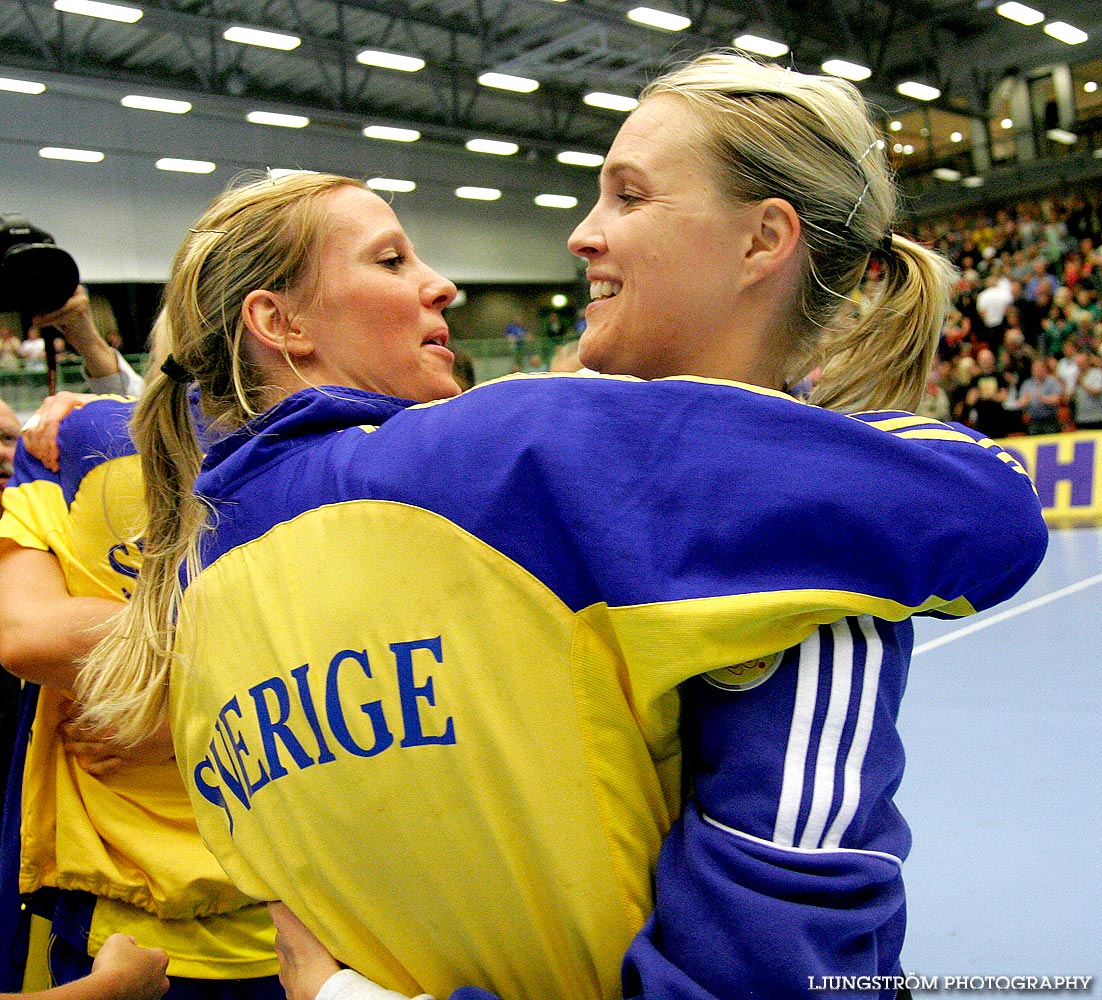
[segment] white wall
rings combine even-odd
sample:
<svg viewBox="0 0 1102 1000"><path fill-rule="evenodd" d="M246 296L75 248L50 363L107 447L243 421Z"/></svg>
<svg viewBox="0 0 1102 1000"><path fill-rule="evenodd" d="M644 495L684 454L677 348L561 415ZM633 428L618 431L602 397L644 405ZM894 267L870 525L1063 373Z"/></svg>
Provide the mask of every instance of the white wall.
<svg viewBox="0 0 1102 1000"><path fill-rule="evenodd" d="M170 115L126 109L113 102L49 91L37 96L0 92L0 211L23 213L74 256L87 282L164 281L180 238L209 201L242 170L270 167L299 167L334 171L361 177L384 176L416 180L416 192L394 195L394 206L423 259L456 282L563 282L575 279L579 262L565 249L565 239L590 206L596 192L596 171L539 161L527 162L476 154L422 142L406 144L368 140L314 125L300 131L256 125L228 116ZM96 165L42 159L37 150L47 145L97 149L107 155ZM169 173L154 168L155 159L165 155L214 161L218 169L211 175ZM454 188L462 184L499 187L504 197L493 203L466 201L454 197ZM531 201L540 192L575 195L580 203L572 210L543 209Z"/></svg>

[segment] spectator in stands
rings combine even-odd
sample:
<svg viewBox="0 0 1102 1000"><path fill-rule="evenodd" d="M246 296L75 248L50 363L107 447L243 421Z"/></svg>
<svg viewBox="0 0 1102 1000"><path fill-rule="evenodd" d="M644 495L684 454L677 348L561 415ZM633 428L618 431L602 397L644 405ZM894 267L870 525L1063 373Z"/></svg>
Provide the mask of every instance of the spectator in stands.
<svg viewBox="0 0 1102 1000"><path fill-rule="evenodd" d="M1074 393L1079 374L1079 365L1076 359L1079 349L1074 339L1068 338L1062 345L1060 355L1056 362L1055 374L1063 386L1064 401L1070 400Z"/></svg>
<svg viewBox="0 0 1102 1000"><path fill-rule="evenodd" d="M12 471L12 465L20 433L20 423L12 407L4 400L0 398L0 492L6 486Z"/></svg>
<svg viewBox="0 0 1102 1000"><path fill-rule="evenodd" d="M1004 375L997 369L994 352L988 348L982 348L976 357L977 371L970 383L965 398L965 410L968 425L988 437L999 438L1004 436L1006 428L1006 418L1003 405L1007 398L1008 384Z"/></svg>
<svg viewBox="0 0 1102 1000"><path fill-rule="evenodd" d="M46 345L41 332L33 325L27 332L25 337L18 349L18 353L25 371L46 371L46 361L45 357Z"/></svg>
<svg viewBox="0 0 1102 1000"><path fill-rule="evenodd" d="M915 412L919 415L928 416L939 421L948 422L951 418L951 409L949 397L940 383L942 369L940 362L931 367L923 393L922 397Z"/></svg>
<svg viewBox="0 0 1102 1000"><path fill-rule="evenodd" d="M983 325L980 335L992 350L997 350L1002 344L1007 311L1015 299L1010 279L1000 270L989 275L982 291L978 293L976 300L976 308Z"/></svg>
<svg viewBox="0 0 1102 1000"><path fill-rule="evenodd" d="M1025 286L1025 294L1031 301L1038 302L1043 290L1047 292L1050 298L1054 295L1058 285L1056 278L1048 271L1048 263L1045 258L1038 256L1033 263L1033 272Z"/></svg>
<svg viewBox="0 0 1102 1000"><path fill-rule="evenodd" d="M1075 357L1080 371L1073 399L1073 415L1076 428L1080 430L1102 430L1102 358L1092 352L1081 352Z"/></svg>
<svg viewBox="0 0 1102 1000"><path fill-rule="evenodd" d="M1016 376L1019 386L1031 373L1032 362L1038 354L1031 346L1026 343L1022 330L1018 327L1011 325L1006 331L1003 344L998 353L997 367L1007 375L1012 373Z"/></svg>
<svg viewBox="0 0 1102 1000"><path fill-rule="evenodd" d="M0 371L15 371L21 367L21 359L19 354L20 340L8 327L0 327Z"/></svg>
<svg viewBox="0 0 1102 1000"><path fill-rule="evenodd" d="M1033 362L1031 377L1022 384L1019 394L1019 399L1026 422L1027 433L1031 435L1054 434L1060 432L1059 408L1063 398L1063 386L1059 379L1049 371L1048 367L1042 359L1038 359Z"/></svg>

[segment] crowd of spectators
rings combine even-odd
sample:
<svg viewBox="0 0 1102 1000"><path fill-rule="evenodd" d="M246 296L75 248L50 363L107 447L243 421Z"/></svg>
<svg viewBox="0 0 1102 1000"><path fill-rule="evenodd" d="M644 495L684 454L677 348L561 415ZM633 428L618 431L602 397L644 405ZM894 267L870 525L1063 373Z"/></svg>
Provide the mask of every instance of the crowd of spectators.
<svg viewBox="0 0 1102 1000"><path fill-rule="evenodd" d="M1102 188L1025 201L973 214L928 221L918 228L918 239L943 251L960 270L954 302L939 344L937 363L931 372L920 411L935 418L958 420L993 438L1102 428Z"/></svg>

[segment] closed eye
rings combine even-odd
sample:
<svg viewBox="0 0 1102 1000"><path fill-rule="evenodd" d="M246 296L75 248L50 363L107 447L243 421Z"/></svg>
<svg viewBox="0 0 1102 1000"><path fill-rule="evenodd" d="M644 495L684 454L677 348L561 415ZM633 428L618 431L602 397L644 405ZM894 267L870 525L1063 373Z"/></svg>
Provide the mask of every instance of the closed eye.
<svg viewBox="0 0 1102 1000"><path fill-rule="evenodd" d="M392 270L398 270L406 263L407 259L405 255L399 254L394 255L378 261L381 265Z"/></svg>

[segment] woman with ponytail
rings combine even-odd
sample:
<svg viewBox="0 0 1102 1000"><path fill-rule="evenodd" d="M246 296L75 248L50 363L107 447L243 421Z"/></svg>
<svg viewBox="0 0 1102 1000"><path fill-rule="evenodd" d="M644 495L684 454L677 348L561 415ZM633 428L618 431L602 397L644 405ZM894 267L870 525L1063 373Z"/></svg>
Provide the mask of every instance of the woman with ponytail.
<svg viewBox="0 0 1102 1000"><path fill-rule="evenodd" d="M892 232L894 196L880 145L857 92L846 85L712 54L655 82L621 130L602 172L600 200L569 243L587 261L592 298L580 355L590 374L508 377L455 397L443 312L455 289L419 261L390 208L354 180L315 175L249 185L219 197L185 240L165 294L169 355L134 415L151 516L137 594L78 678L88 719L139 740L166 711L203 837L244 893L284 903L340 962L399 993L444 995L467 984L514 997L804 996L814 975L885 975L883 996L892 996L902 933L901 863L909 836L891 801L903 760L894 721L906 674L912 613L967 614L1009 598L1036 569L1048 539L1029 480L1011 457L972 434L895 410L918 402L948 298L948 265ZM679 713L694 795L667 841L647 925L659 848L682 808ZM782 391L820 363L819 402L852 415L798 402ZM193 392L216 439L202 462L188 422ZM874 255L886 271L878 299L860 308L854 296Z"/></svg>

